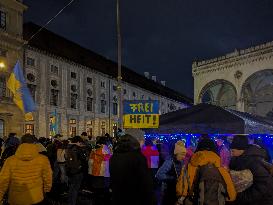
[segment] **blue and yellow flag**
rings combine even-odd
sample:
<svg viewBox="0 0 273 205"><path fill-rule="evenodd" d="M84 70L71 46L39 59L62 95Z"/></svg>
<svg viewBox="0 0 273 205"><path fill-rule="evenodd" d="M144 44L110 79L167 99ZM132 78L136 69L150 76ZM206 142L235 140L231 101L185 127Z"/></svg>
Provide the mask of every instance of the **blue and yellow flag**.
<svg viewBox="0 0 273 205"><path fill-rule="evenodd" d="M31 112L35 111L36 107L35 103L29 90L22 71L19 61L18 60L8 80L7 85L9 89L13 94L13 100L14 102L25 114L26 119L30 119L32 116Z"/></svg>

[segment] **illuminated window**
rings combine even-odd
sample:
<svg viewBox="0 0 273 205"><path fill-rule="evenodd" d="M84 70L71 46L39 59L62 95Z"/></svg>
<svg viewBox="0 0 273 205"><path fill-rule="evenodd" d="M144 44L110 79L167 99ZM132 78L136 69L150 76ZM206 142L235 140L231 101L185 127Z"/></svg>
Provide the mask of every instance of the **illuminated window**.
<svg viewBox="0 0 273 205"><path fill-rule="evenodd" d="M30 134L34 135L34 124L25 124L25 134Z"/></svg>
<svg viewBox="0 0 273 205"><path fill-rule="evenodd" d="M0 137L4 137L4 121L0 119Z"/></svg>
<svg viewBox="0 0 273 205"><path fill-rule="evenodd" d="M86 122L86 129L87 135L92 137L93 135L93 122L90 120Z"/></svg>
<svg viewBox="0 0 273 205"><path fill-rule="evenodd" d="M106 124L103 120L103 122L101 122L101 134L103 137L106 133Z"/></svg>
<svg viewBox="0 0 273 205"><path fill-rule="evenodd" d="M0 11L0 28L6 30L6 25L7 15L4 11Z"/></svg>
<svg viewBox="0 0 273 205"><path fill-rule="evenodd" d="M70 119L69 122L69 128L70 136L74 137L75 135L76 137L76 130L77 132L76 125L76 119Z"/></svg>

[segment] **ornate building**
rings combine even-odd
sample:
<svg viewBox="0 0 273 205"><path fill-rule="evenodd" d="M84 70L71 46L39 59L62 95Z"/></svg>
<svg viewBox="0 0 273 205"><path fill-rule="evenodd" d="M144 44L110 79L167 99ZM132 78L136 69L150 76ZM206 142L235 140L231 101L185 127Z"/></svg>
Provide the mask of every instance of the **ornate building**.
<svg viewBox="0 0 273 205"><path fill-rule="evenodd" d="M232 53L213 59L196 62L192 63L192 71L194 79L194 100L195 104L203 102L210 103L229 108L264 116L273 116L273 46L273 42L269 42L264 44L252 47L242 50L236 50Z"/></svg>
<svg viewBox="0 0 273 205"><path fill-rule="evenodd" d="M105 134L106 132L111 133L117 122L117 111L118 107L117 96L117 65L113 62L60 36L44 29L22 49L23 39L28 40L32 34L36 32L40 27L32 23L25 24L22 37L22 13L25 7L22 3L14 0L5 0L0 2L1 20L2 23L2 12L5 12L5 19L12 19L15 15L17 18L18 32L13 37L10 21L5 20L5 28L0 28L0 47L3 61L7 62L5 71L0 71L0 136L5 135L10 132L15 132L20 135L24 133L32 133L41 137L50 135L52 121L56 116L57 122L58 132L66 136L77 135L85 131L91 136L96 136ZM147 100L151 99L160 101L160 111L162 114L186 107L191 104L191 100L173 90L168 88L162 84L157 82L155 78L151 79L136 73L128 68L124 67L122 69L124 82L122 87L124 99L133 100ZM20 56L28 86L34 98L37 105L37 110L32 121L24 121L22 114L18 108L13 104L11 96L9 92L6 88L6 82L10 72L15 63ZM6 12L7 8L14 9L13 6L20 6L17 13ZM1 37L10 36L7 40ZM12 7L8 6L12 1Z"/></svg>

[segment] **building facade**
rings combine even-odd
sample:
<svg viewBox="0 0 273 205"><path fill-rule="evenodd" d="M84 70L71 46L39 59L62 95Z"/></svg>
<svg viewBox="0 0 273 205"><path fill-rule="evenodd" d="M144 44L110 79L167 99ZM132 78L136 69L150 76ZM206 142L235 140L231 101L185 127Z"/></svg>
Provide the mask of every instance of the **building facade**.
<svg viewBox="0 0 273 205"><path fill-rule="evenodd" d="M72 42L45 29L20 50L19 47L30 38L30 36L41 27L34 24L26 24L22 30L22 15L19 15L21 18L18 24L18 42L11 38L9 41L17 46L15 51L5 45L7 44L5 39L0 41L0 48L6 55L2 58L7 63L5 72L0 71L0 93L2 96L0 100L0 136L6 135L10 132L15 132L19 135L26 133L31 133L41 137L47 137L53 134L52 130L52 125L54 124L55 133L59 133L65 136L69 136L78 135L85 131L91 136L99 136L108 133L112 133L117 124L118 105L116 72L117 68L116 64ZM124 67L123 70L123 98L126 100L158 100L160 103L160 113L162 114L186 107L191 104L191 100L159 83L153 80L138 74L129 69ZM26 80L31 93L37 105L37 110L30 121L25 121L21 112L12 102L12 97L6 87L6 81L15 63L18 58L19 58L23 67ZM25 7L22 3L14 0L5 0L0 6L5 11L11 1L12 2L20 5L21 10L15 14L7 12L6 19L10 19L22 13ZM1 36L9 32L10 22L6 21L6 29L0 31ZM8 57L12 52L16 53L12 57Z"/></svg>
<svg viewBox="0 0 273 205"><path fill-rule="evenodd" d="M273 115L273 42L269 42L241 50L237 50L224 56L208 60L193 62L192 67L192 71L194 79L194 100L195 104L203 102L210 103L229 108L258 115L272 117Z"/></svg>

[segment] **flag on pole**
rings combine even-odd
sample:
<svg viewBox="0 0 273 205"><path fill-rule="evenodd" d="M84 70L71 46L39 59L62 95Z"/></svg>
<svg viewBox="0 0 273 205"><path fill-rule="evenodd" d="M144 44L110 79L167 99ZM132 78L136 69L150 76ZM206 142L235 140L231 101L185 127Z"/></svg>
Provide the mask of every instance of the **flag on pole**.
<svg viewBox="0 0 273 205"><path fill-rule="evenodd" d="M20 108L25 115L26 120L33 118L32 116L32 112L36 110L36 106L31 94L27 86L19 61L18 60L8 80L7 85L9 89L13 94L13 100L16 105Z"/></svg>
<svg viewBox="0 0 273 205"><path fill-rule="evenodd" d="M52 136L56 136L54 135L58 134L58 118L57 111L55 108L54 112L51 113L50 122L50 135Z"/></svg>

